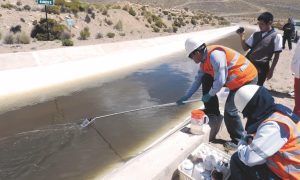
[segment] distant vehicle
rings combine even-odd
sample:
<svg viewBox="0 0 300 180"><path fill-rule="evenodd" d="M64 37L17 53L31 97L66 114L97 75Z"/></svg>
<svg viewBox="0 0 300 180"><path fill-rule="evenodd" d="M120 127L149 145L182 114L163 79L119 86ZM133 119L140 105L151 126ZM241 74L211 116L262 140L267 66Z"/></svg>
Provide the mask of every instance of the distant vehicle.
<svg viewBox="0 0 300 180"><path fill-rule="evenodd" d="M295 20L294 18L293 22L294 21L295 30L292 36L292 40L295 42L297 42L299 40L300 32L300 20Z"/></svg>

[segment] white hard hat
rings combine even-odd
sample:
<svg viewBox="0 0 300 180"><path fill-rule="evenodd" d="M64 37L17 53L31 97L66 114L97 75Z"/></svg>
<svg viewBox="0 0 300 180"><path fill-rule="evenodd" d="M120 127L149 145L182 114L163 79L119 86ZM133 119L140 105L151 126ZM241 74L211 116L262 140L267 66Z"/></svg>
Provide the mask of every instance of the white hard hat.
<svg viewBox="0 0 300 180"><path fill-rule="evenodd" d="M202 45L205 43L201 40L197 39L197 40L192 38L188 38L185 42L185 48L188 55L198 48Z"/></svg>
<svg viewBox="0 0 300 180"><path fill-rule="evenodd" d="M234 102L237 108L240 112L242 112L248 103L252 98L255 94L259 88L260 86L252 84L248 85L246 85L241 87L236 93L234 97Z"/></svg>

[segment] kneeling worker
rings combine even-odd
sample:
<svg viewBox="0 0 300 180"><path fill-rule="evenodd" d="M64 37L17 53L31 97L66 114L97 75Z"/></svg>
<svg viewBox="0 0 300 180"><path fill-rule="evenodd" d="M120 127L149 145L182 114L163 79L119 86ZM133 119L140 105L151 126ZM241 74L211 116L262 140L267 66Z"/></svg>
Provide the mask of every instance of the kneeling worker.
<svg viewBox="0 0 300 180"><path fill-rule="evenodd" d="M259 179L300 179L300 146L299 142L300 136L300 118L292 112L289 108L279 104L275 104L273 98L266 88L255 85L246 85L238 90L235 95L234 100L237 107L247 119L246 128L247 134L254 134L254 136L245 136L240 140L237 152L232 155L230 164L231 172L231 179L238 180L250 179L252 180Z"/></svg>
<svg viewBox="0 0 300 180"><path fill-rule="evenodd" d="M187 39L185 43L185 48L189 56L196 64L200 64L198 73L191 87L187 91L184 96L177 101L177 104L180 105L194 94L202 84L203 95L202 100L205 106L205 113L208 114L220 115L218 98L217 99L216 93L220 91L223 86L228 87L230 90L225 106L224 119L227 130L232 140L227 142L226 146L235 147L241 137L244 130L233 99L236 90L246 84L256 84L257 80L257 71L253 64L242 55L239 53L227 47L216 45L206 46L205 43L197 39Z"/></svg>

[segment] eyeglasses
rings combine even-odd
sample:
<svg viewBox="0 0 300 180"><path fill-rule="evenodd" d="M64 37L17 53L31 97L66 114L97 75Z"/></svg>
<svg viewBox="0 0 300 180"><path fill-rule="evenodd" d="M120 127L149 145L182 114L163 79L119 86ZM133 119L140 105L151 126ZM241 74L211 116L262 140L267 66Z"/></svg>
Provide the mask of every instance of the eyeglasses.
<svg viewBox="0 0 300 180"><path fill-rule="evenodd" d="M193 59L193 57L196 53L198 50L197 49L195 50L194 51L190 53L188 57L191 59Z"/></svg>

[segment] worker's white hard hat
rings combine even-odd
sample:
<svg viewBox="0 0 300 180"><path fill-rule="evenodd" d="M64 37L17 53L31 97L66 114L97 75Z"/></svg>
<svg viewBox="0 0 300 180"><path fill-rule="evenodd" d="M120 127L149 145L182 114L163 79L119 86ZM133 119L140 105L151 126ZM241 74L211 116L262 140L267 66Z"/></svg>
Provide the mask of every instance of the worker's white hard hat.
<svg viewBox="0 0 300 180"><path fill-rule="evenodd" d="M185 43L185 48L188 55L189 55L198 48L202 45L205 44L201 39L188 38Z"/></svg>
<svg viewBox="0 0 300 180"><path fill-rule="evenodd" d="M252 84L248 85L246 85L241 87L236 93L234 98L234 102L237 108L240 112L242 112L248 103L252 98L255 94L259 88L260 86Z"/></svg>

